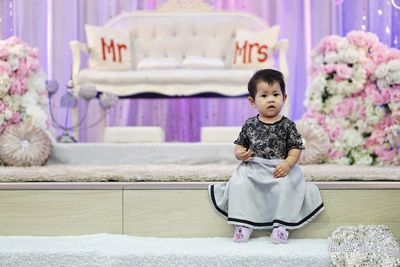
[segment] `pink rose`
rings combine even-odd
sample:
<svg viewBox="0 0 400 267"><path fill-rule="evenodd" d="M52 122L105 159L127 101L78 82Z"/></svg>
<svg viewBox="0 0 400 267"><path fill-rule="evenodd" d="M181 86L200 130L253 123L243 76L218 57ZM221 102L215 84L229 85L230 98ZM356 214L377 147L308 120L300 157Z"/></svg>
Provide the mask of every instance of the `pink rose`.
<svg viewBox="0 0 400 267"><path fill-rule="evenodd" d="M355 108L355 99L353 98L345 98L342 103L338 104L335 108L333 112L335 116L340 117L346 117L350 114L352 113Z"/></svg>
<svg viewBox="0 0 400 267"><path fill-rule="evenodd" d="M39 60L35 58L31 57L28 57L26 61L27 68L28 68L30 72L35 72L39 70Z"/></svg>
<svg viewBox="0 0 400 267"><path fill-rule="evenodd" d="M39 50L37 48L33 48L29 50L29 57L27 58L32 57L34 59L39 59Z"/></svg>
<svg viewBox="0 0 400 267"><path fill-rule="evenodd" d="M379 106L383 104L389 103L391 98L391 93L389 89L384 89L380 91L376 90L371 90L369 91L369 95L371 96L373 103L374 104Z"/></svg>
<svg viewBox="0 0 400 267"><path fill-rule="evenodd" d="M394 48L389 48L387 53L386 56L387 61L394 60L400 60L400 54L399 50L398 50Z"/></svg>
<svg viewBox="0 0 400 267"><path fill-rule="evenodd" d="M381 147L378 147L374 149L375 154L377 154L380 159L384 161L391 161L395 155L396 151L395 149L385 150L385 149Z"/></svg>
<svg viewBox="0 0 400 267"><path fill-rule="evenodd" d="M332 73L336 71L336 65L334 64L327 64L323 66L322 67L322 72L326 74Z"/></svg>
<svg viewBox="0 0 400 267"><path fill-rule="evenodd" d="M387 57L386 53L387 47L384 45L380 43L374 46L369 49L369 56L368 56L374 63L378 65L383 63L386 62L386 57Z"/></svg>
<svg viewBox="0 0 400 267"><path fill-rule="evenodd" d="M3 112L5 110L6 106L4 102L0 100L0 112Z"/></svg>
<svg viewBox="0 0 400 267"><path fill-rule="evenodd" d="M340 127L336 126L332 128L331 128L328 133L331 140L337 140L342 134L342 129Z"/></svg>
<svg viewBox="0 0 400 267"><path fill-rule="evenodd" d="M342 64L338 64L336 67L336 75L335 80L347 80L351 77L352 73L352 69L346 65Z"/></svg>
<svg viewBox="0 0 400 267"><path fill-rule="evenodd" d="M5 73L9 74L11 73L11 69L9 63L4 61L0 61L0 73Z"/></svg>
<svg viewBox="0 0 400 267"><path fill-rule="evenodd" d="M323 38L322 39L318 45L317 48L318 53L325 54L329 52L336 52L338 49L337 45L340 41L342 38L342 37L335 35L330 35L332 36L327 36Z"/></svg>
<svg viewBox="0 0 400 267"><path fill-rule="evenodd" d="M365 66L365 69L368 77L372 75L370 74L373 74L377 68L377 64L376 63L372 61L368 61L364 66Z"/></svg>
<svg viewBox="0 0 400 267"><path fill-rule="evenodd" d="M23 59L19 60L19 68L17 70L17 75L20 77L24 77L28 75L28 70L25 60L21 60Z"/></svg>
<svg viewBox="0 0 400 267"><path fill-rule="evenodd" d="M400 86L395 86L397 87L393 87L391 91L390 89L390 101L395 103L399 103L400 101Z"/></svg>
<svg viewBox="0 0 400 267"><path fill-rule="evenodd" d="M378 43L379 41L378 37L375 34L362 31L352 31L348 33L346 37L350 44L352 44L356 46L367 48L371 47Z"/></svg>
<svg viewBox="0 0 400 267"><path fill-rule="evenodd" d="M3 46L0 46L0 59L5 61L8 57L9 53L7 48Z"/></svg>
<svg viewBox="0 0 400 267"><path fill-rule="evenodd" d="M22 95L22 87L20 81L17 79L15 79L9 90L9 93L12 95Z"/></svg>
<svg viewBox="0 0 400 267"><path fill-rule="evenodd" d="M369 137L365 140L365 144L364 145L366 148L373 147L377 145L381 145L384 143L385 139L385 132L381 130L374 130Z"/></svg>
<svg viewBox="0 0 400 267"><path fill-rule="evenodd" d="M328 157L331 159L336 159L340 158L344 156L344 153L340 151L337 151L333 149L330 149L328 153Z"/></svg>
<svg viewBox="0 0 400 267"><path fill-rule="evenodd" d="M21 113L15 112L12 114L12 118L11 116L10 121L14 124L15 124L19 123L21 119L20 114Z"/></svg>

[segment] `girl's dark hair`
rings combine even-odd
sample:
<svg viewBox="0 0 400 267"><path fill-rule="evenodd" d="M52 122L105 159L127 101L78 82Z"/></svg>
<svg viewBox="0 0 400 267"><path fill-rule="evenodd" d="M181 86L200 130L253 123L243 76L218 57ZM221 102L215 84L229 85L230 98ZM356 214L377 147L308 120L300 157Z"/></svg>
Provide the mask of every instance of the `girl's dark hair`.
<svg viewBox="0 0 400 267"><path fill-rule="evenodd" d="M272 69L264 69L256 72L252 77L248 83L248 91L250 96L254 98L257 92L257 84L261 81L268 83L271 87L276 81L280 85L281 91L283 95L286 95L284 78L282 73L279 71Z"/></svg>

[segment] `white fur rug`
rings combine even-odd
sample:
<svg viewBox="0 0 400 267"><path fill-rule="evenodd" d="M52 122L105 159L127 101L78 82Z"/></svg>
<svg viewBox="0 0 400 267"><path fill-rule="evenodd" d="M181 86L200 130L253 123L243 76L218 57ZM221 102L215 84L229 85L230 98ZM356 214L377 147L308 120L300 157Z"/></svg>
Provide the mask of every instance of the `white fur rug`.
<svg viewBox="0 0 400 267"><path fill-rule="evenodd" d="M213 164L191 165L164 164L124 165L80 165L50 164L50 165L39 167L0 167L0 182L33 182L37 181L46 182L102 182L111 181L122 182L155 181L163 182L172 181L193 182L226 181L228 180L237 164ZM328 164L323 164L319 165L301 165L306 181L400 181L400 166L356 166Z"/></svg>
<svg viewBox="0 0 400 267"><path fill-rule="evenodd" d="M291 266L296 267L305 266L309 267L314 266L332 266L329 253L327 240L317 239L291 239L288 244L282 245L272 244L269 238L265 237L252 239L246 244L236 244L229 238L161 238L139 237L121 235L99 234L95 235L68 237L0 237L0 266L25 266L29 267L40 266L154 266L256 266Z"/></svg>

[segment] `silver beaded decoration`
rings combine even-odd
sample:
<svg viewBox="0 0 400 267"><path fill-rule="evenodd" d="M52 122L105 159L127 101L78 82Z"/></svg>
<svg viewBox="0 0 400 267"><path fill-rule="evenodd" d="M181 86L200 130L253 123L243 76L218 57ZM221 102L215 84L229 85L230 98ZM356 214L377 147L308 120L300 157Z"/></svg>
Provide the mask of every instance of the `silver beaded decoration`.
<svg viewBox="0 0 400 267"><path fill-rule="evenodd" d="M358 225L356 226L342 226L333 231L329 239L329 250L332 262L336 266L387 266L396 267L400 266L400 247L394 236L386 225Z"/></svg>

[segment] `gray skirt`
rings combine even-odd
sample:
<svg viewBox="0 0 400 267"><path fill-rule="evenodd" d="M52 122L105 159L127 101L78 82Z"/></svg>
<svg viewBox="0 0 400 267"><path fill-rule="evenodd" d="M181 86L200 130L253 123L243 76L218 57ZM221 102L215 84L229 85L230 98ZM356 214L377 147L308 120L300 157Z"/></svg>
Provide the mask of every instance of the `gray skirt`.
<svg viewBox="0 0 400 267"><path fill-rule="evenodd" d="M227 220L229 224L241 225L255 229L271 229L278 226L283 226L289 229L296 229L305 225L318 215L322 211L324 207L319 190L316 185L305 181L303 175L299 166L295 165L287 176L280 178L274 178L272 174L275 168L283 160L277 159L271 160L255 157L251 162L242 162L235 170L229 181L225 183L211 184L209 187L209 194L211 202L216 211Z"/></svg>

